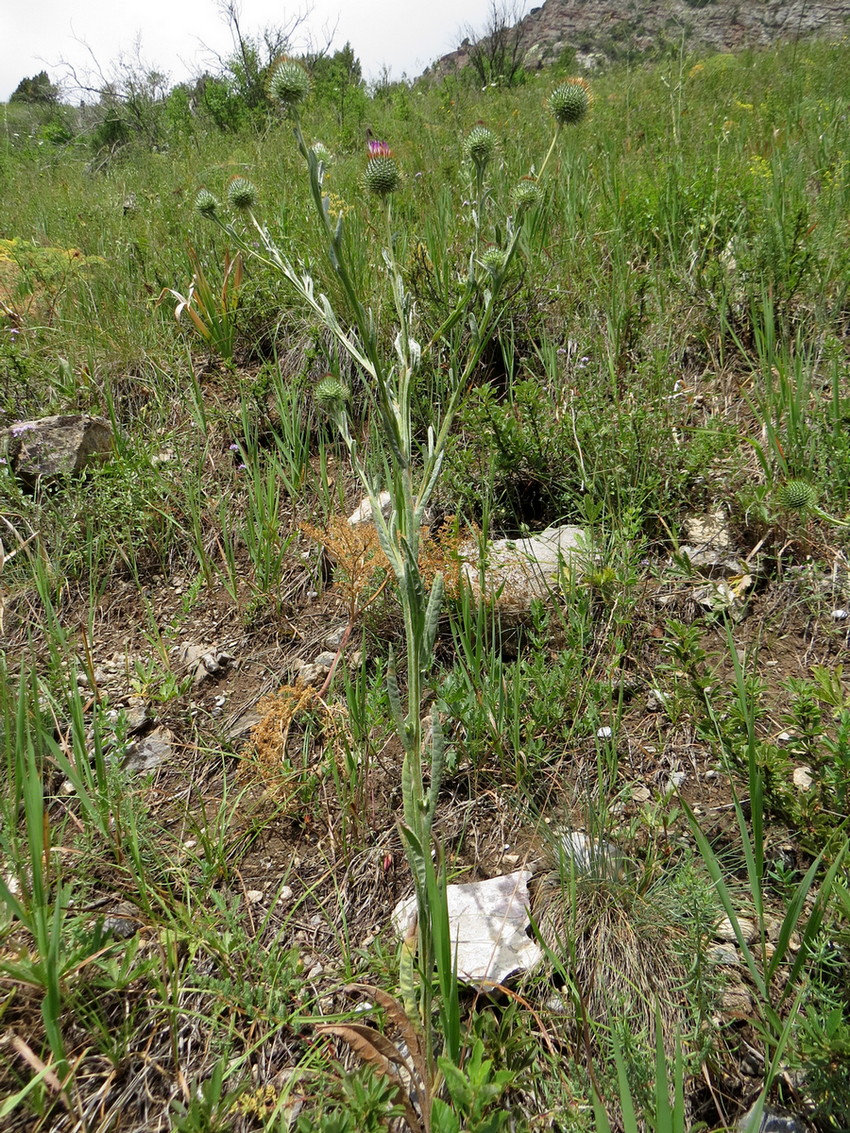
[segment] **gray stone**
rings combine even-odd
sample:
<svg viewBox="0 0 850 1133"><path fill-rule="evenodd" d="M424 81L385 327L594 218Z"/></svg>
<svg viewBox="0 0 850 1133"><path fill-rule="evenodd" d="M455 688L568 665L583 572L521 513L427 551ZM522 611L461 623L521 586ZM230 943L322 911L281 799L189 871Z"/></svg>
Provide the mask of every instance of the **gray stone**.
<svg viewBox="0 0 850 1133"><path fill-rule="evenodd" d="M186 643L175 647L173 651L178 662L185 666L187 674L191 675L194 685L198 685L210 676L221 676L229 666L235 658L231 655L213 646L205 645L194 645Z"/></svg>
<svg viewBox="0 0 850 1133"><path fill-rule="evenodd" d="M348 519L349 525L356 526L372 520L373 516L373 508L369 497L364 497L358 506ZM392 506L391 494L387 491L380 493L378 497L381 513L385 519L389 516Z"/></svg>
<svg viewBox="0 0 850 1133"><path fill-rule="evenodd" d="M124 769L136 773L152 771L171 759L172 753L171 733L164 727L154 729L149 735L134 742L128 746L122 765Z"/></svg>
<svg viewBox="0 0 850 1133"><path fill-rule="evenodd" d="M123 902L103 918L102 926L103 932L110 935L117 940L127 940L134 936L139 930L141 923L136 915L136 908Z"/></svg>
<svg viewBox="0 0 850 1133"><path fill-rule="evenodd" d="M766 1105L759 1116L757 1111L758 1103L754 1104L738 1121L735 1127L735 1133L805 1133L807 1127L791 1114Z"/></svg>
<svg viewBox="0 0 850 1133"><path fill-rule="evenodd" d="M556 844L556 849L564 855L565 861L573 863L576 871L586 876L601 879L621 879L625 876L626 859L618 847L612 843L593 838L585 832L572 830L561 834Z"/></svg>
<svg viewBox="0 0 850 1133"><path fill-rule="evenodd" d="M732 945L727 943L710 946L707 951L707 958L710 963L714 964L730 966L738 964L739 960L737 949Z"/></svg>
<svg viewBox="0 0 850 1133"><path fill-rule="evenodd" d="M53 416L16 423L0 431L0 451L4 451L10 466L23 484L31 489L38 481L51 481L62 475L76 475L89 465L109 460L114 448L114 438L111 424L104 418L78 414Z"/></svg>
<svg viewBox="0 0 850 1133"><path fill-rule="evenodd" d="M539 534L515 540L504 539L493 541L484 550L483 588L481 553L478 544L469 542L460 546L459 553L463 561L462 573L474 595L483 594L502 612L527 612L533 600L547 597L559 589L565 570L575 577L583 574L591 555L584 530L578 527L566 525L547 529Z"/></svg>

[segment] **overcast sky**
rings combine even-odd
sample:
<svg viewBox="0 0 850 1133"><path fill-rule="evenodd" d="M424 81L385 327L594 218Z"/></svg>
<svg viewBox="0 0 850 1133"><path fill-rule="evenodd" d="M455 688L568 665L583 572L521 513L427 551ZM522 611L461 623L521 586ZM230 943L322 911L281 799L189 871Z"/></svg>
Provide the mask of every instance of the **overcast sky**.
<svg viewBox="0 0 850 1133"><path fill-rule="evenodd" d="M169 74L174 83L210 64L210 50L226 57L232 42L216 0L85 0L0 0L0 101L6 100L22 78L47 70L54 82L63 76L62 59L83 69L92 67L92 57L82 44L87 44L104 73L121 53L132 56L136 40L140 39L143 62ZM406 72L411 78L459 43L458 29L466 25L483 28L491 0L313 0L305 28L315 42L322 42L335 27L334 43L337 48L350 41L368 77L377 77L385 64L396 79ZM306 5L278 0L241 0L241 25L244 33L256 32L269 25L284 25Z"/></svg>

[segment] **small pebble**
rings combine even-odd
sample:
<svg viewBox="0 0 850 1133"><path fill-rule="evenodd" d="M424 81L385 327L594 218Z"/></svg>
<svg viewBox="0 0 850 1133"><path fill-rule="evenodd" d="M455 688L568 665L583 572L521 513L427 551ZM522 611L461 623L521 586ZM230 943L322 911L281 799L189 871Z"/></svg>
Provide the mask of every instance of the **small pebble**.
<svg viewBox="0 0 850 1133"><path fill-rule="evenodd" d="M801 791L807 791L812 787L813 781L811 773L811 767L805 766L795 767L793 774L793 782L795 787Z"/></svg>
<svg viewBox="0 0 850 1133"><path fill-rule="evenodd" d="M666 794L671 794L678 790L683 785L687 778L687 774L683 771L676 771L671 773L667 780L666 789Z"/></svg>
<svg viewBox="0 0 850 1133"><path fill-rule="evenodd" d="M735 947L727 943L711 946L707 951L707 958L710 963L724 965L734 965L738 963L739 959L737 951Z"/></svg>
<svg viewBox="0 0 850 1133"><path fill-rule="evenodd" d="M737 941L735 930L728 917L724 917L716 926L714 930L714 936L717 940L729 942ZM754 922L744 917L739 917L736 921L745 941L750 942L756 938L757 934Z"/></svg>

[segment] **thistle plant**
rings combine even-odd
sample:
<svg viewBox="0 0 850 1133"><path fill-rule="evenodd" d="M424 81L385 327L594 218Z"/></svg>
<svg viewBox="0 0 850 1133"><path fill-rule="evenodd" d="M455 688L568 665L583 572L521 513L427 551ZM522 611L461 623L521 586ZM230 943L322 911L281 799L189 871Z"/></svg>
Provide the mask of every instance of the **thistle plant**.
<svg viewBox="0 0 850 1133"><path fill-rule="evenodd" d="M476 187L476 206L473 218L475 230L475 255L478 251L487 198L486 170L495 152L495 137L483 123L479 123L464 140L463 151L465 155L472 163L475 169Z"/></svg>
<svg viewBox="0 0 850 1133"><path fill-rule="evenodd" d="M386 237L383 258L391 291L395 325L381 331L357 289L343 232L343 216L333 215L324 186L324 164L320 151L304 142L298 106L310 82L298 63L286 59L271 76L268 90L288 108L298 149L306 163L310 190L330 264L344 300L336 307L318 290L309 266L291 260L256 216L245 185L231 183L229 202L252 232L250 242L243 226L225 220L205 197L198 204L205 216L218 223L244 252L282 275L347 357L357 373L386 449L384 462L392 506L385 518L379 500L381 486L370 475L350 417L351 392L335 375L325 376L315 390L316 403L334 423L372 506L373 523L397 585L404 619L407 670L404 699L392 655L388 664L387 681L390 704L402 746L403 835L417 897L419 962L422 973L419 1008L428 1034L436 940L443 958L437 970L452 962L447 923L437 926L434 898L435 871L431 856L431 830L440 788L445 745L437 709L433 709L429 739L425 742L421 717L422 684L433 663L433 652L443 593L443 578L437 574L428 593L419 565L420 532L426 507L439 478L449 432L482 354L506 311L500 293L519 244L522 210L507 221L499 247L489 249L479 262L473 248L464 287L454 308L425 344L392 244L392 197L401 185L401 172L387 142L370 141L362 180L384 215ZM449 359L449 395L422 438L414 434L412 397L418 369L430 351ZM486 192L485 171L495 144L489 130L476 128L464 148L476 167L481 199ZM463 341L451 332L464 320L471 332ZM393 341L392 353L384 344Z"/></svg>
<svg viewBox="0 0 850 1133"><path fill-rule="evenodd" d="M368 144L368 160L366 169L364 173L364 184L367 190L382 198L386 198L398 189L401 180L399 171L390 148L384 141L371 140Z"/></svg>
<svg viewBox="0 0 850 1133"><path fill-rule="evenodd" d="M589 111L592 99L590 87L586 80L579 78L571 78L562 83L551 92L546 103L556 125L556 130L538 175L540 179L548 164L562 129L579 125L584 119Z"/></svg>
<svg viewBox="0 0 850 1133"><path fill-rule="evenodd" d="M850 526L850 521L838 519L830 515L819 506L817 491L814 486L805 481L797 479L791 479L779 486L775 493L775 500L782 511L803 517L810 515L835 525L842 526Z"/></svg>

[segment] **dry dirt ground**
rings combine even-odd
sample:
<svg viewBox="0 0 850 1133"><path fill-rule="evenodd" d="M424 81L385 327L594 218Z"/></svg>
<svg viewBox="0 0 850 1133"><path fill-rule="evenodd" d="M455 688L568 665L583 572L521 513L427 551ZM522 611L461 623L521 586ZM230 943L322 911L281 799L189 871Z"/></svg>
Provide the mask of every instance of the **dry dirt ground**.
<svg viewBox="0 0 850 1133"><path fill-rule="evenodd" d="M285 924L321 999L329 981L354 967L377 939L394 955L389 925L392 907L411 890L397 826L401 810L399 745L385 719L374 724L365 740L355 741L341 688L343 666L359 671L358 657L385 657L387 638L400 643L400 624L389 595L357 623L340 653L333 679L304 686L298 668L326 649L326 639L349 625L349 605L315 554L310 566L296 566L277 610L248 618L227 594L181 571L150 576L141 589L132 581L115 579L101 596L88 633L86 595L67 589L61 596L61 617L76 648L86 713L122 709L140 725L132 738L137 745L153 734L168 742L166 758L154 770L131 775L132 791L142 792L150 815L143 832L178 863L195 870L207 839L218 842L219 892L238 902L267 933ZM735 683L724 630L693 598L697 583L671 568L669 553L661 547L647 562L633 611L628 653L610 680L624 707L616 733L617 776L612 828L631 838L626 851L638 856L660 833L637 820L649 803L663 797L671 778L716 845L734 846L737 839L729 778L718 771L718 756L666 675L664 687L677 704L651 710L647 696L660 682L666 619L700 623L700 642L717 683ZM593 735L559 742L519 793L499 760L478 757L474 768L463 757L464 729L449 719L445 726L461 754L444 784L435 829L454 880L474 880L512 871L539 856L544 825L586 825L588 786L596 777L599 745ZM740 657L755 656L773 715L763 726L780 734L788 678L807 676L813 664L836 666L847 656L848 627L830 614L846 601L842 557L820 546L819 567L796 547L798 564L754 585L732 630ZM145 925L126 880L104 868L92 878L91 906L99 915L123 917L144 935ZM36 599L23 593L6 610L4 646L12 673L39 627ZM767 856L797 869L811 860L800 840L779 823L769 825ZM58 774L52 780L51 821L56 829L77 821ZM180 651L184 646L204 646L213 670L194 682ZM588 642L588 668L605 671L606 612L599 606L600 643ZM728 1070L724 1088L738 1101L752 1092L757 1079L739 1068L739 1080ZM665 831L670 856L689 838L680 818ZM513 649L544 648L554 662L559 648L557 616L548 644L519 642ZM26 1017L28 997L20 990L6 1020ZM730 1019L745 1032L749 1008L730 1004ZM453 658L448 626L437 653L444 664ZM348 762L355 750L360 769L354 782Z"/></svg>

